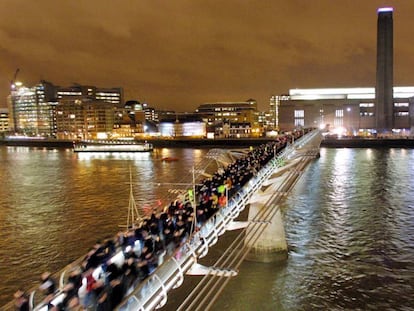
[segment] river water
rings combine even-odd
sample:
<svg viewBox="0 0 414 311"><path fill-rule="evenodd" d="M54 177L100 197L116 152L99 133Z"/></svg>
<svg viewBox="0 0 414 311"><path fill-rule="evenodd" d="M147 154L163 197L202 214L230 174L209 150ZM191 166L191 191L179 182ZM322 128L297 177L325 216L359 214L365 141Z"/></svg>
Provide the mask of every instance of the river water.
<svg viewBox="0 0 414 311"><path fill-rule="evenodd" d="M222 310L414 310L414 149L327 149L321 148L321 157L311 163L282 206L289 249L288 261L281 265L246 262L242 265L238 276L229 282L213 309ZM86 253L96 240L114 235L126 221L131 171L133 178L133 191L138 206L154 206L168 203L166 198L167 188L173 188L175 184L191 179L190 168L204 158L208 149L157 149L153 154L75 154L71 150L16 147L4 147L0 151L0 306L10 301L14 292L20 287L27 289L36 285L41 273L47 270L56 271ZM171 292L166 310L173 310L180 299L187 295L196 282L196 278L188 277L180 289ZM218 256L225 251L219 244L211 249L208 257ZM178 162L162 162L161 157L178 157ZM230 240L233 233L226 233L223 240Z"/></svg>

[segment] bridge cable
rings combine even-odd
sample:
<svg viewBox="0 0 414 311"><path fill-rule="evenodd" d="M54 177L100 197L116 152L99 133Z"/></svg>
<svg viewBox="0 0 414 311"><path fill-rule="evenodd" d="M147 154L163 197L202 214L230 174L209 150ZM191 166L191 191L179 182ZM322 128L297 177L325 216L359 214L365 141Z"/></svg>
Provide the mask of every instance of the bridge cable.
<svg viewBox="0 0 414 311"><path fill-rule="evenodd" d="M230 280L229 278L225 280L221 283L220 284L219 292L218 290L213 297L209 299L208 304L204 309L205 310L209 310L217 299L221 293L224 289L224 288ZM244 249L245 251L243 255L239 260L236 265L236 268L239 268L248 254L252 247L250 246L245 246ZM258 240L265 229L265 226L262 226L257 229L255 233L257 233L254 238L252 238L253 242L256 242ZM271 213L268 213L268 215L267 219L272 219L272 218L280 209L279 205L278 207L272 209L270 205L269 205L267 209L269 209ZM295 182L294 182L287 187L291 188L293 188L292 187ZM276 203L272 202L272 205Z"/></svg>
<svg viewBox="0 0 414 311"><path fill-rule="evenodd" d="M188 310L197 305L196 310L206 310L211 307L222 291L228 282L229 278L220 283L222 276L207 274L192 291L185 301L181 305L178 310L184 310L183 307L191 301L190 305L184 309ZM251 231L247 237L245 233L247 228L243 229L223 254L217 261L215 266L226 264L228 262L238 268L248 254L251 248L246 242L253 241L252 245L258 240L268 224L264 223L256 223L252 222L250 226ZM262 210L254 217L252 221L269 220L279 211L279 207L273 209L272 207L283 198L283 193L287 193L293 186L298 178L297 177L297 170L291 171L284 183L279 186L279 189L275 191L275 195L271 196L263 206ZM308 161L303 160L301 164L301 170L305 167ZM213 290L219 285L221 285L219 289L212 298ZM207 309L203 307L208 301ZM201 302L196 302L201 299ZM208 290L207 294L204 293Z"/></svg>

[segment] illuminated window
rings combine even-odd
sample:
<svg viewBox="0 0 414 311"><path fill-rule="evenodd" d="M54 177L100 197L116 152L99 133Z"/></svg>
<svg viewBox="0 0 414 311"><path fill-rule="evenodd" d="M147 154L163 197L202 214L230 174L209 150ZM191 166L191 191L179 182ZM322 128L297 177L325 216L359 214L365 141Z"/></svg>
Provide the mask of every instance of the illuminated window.
<svg viewBox="0 0 414 311"><path fill-rule="evenodd" d="M360 116L367 116L371 117L374 116L374 113L372 112L363 111L365 112L360 112Z"/></svg>
<svg viewBox="0 0 414 311"><path fill-rule="evenodd" d="M374 115L374 107L375 107L374 103L370 102L363 102L359 104L360 110L360 116L363 117L373 117Z"/></svg>
<svg viewBox="0 0 414 311"><path fill-rule="evenodd" d="M335 110L334 127L342 127L343 125L344 110L342 109L338 109L336 110Z"/></svg>
<svg viewBox="0 0 414 311"><path fill-rule="evenodd" d="M294 113L294 123L295 127L303 127L304 125L304 110L295 110Z"/></svg>
<svg viewBox="0 0 414 311"><path fill-rule="evenodd" d="M294 113L294 117L297 118L304 118L304 110L295 110Z"/></svg>
<svg viewBox="0 0 414 311"><path fill-rule="evenodd" d="M304 127L304 119L302 118L295 118L294 123L295 127Z"/></svg>
<svg viewBox="0 0 414 311"><path fill-rule="evenodd" d="M335 118L334 121L334 127L339 127L343 126L343 118Z"/></svg>
<svg viewBox="0 0 414 311"><path fill-rule="evenodd" d="M341 110L335 110L335 117L338 118L343 118L344 114L344 113L343 109L339 109Z"/></svg>
<svg viewBox="0 0 414 311"><path fill-rule="evenodd" d="M359 106L362 107L374 107L374 103L360 103Z"/></svg>
<svg viewBox="0 0 414 311"><path fill-rule="evenodd" d="M402 111L395 113L395 116L401 117L404 116L409 116L409 112L405 111Z"/></svg>
<svg viewBox="0 0 414 311"><path fill-rule="evenodd" d="M409 103L407 102L405 103L394 103L394 107L409 107Z"/></svg>

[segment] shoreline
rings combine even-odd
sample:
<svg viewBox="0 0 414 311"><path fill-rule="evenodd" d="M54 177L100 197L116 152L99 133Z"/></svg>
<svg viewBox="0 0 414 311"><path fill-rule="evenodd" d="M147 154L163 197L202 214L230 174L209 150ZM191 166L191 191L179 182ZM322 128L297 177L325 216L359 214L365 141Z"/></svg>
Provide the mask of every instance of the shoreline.
<svg viewBox="0 0 414 311"><path fill-rule="evenodd" d="M414 138L368 138L348 137L346 138L326 138L322 140L321 147L332 148L414 148Z"/></svg>
<svg viewBox="0 0 414 311"><path fill-rule="evenodd" d="M147 142L152 144L156 148L205 148L230 147L245 147L256 146L273 140L273 138L240 138L238 139L158 139L136 140L139 142ZM351 138L326 138L322 140L321 147L332 148L414 148L414 138ZM11 140L0 139L0 146L27 147L54 148L73 148L73 140L65 140L47 139L25 140L21 139Z"/></svg>
<svg viewBox="0 0 414 311"><path fill-rule="evenodd" d="M244 147L257 146L275 139L271 138L250 138L248 139L138 139L135 141L144 143L146 142L151 144L156 148L187 148L191 147L206 148L210 148L227 146L232 147ZM55 148L73 148L73 140L41 139L26 140L22 139L4 140L4 139L0 141L0 145L13 146L32 147Z"/></svg>

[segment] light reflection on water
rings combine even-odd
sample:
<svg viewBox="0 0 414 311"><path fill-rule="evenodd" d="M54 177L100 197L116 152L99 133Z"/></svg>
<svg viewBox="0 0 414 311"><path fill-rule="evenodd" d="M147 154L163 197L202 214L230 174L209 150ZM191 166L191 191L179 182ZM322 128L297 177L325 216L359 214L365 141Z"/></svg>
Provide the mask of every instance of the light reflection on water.
<svg viewBox="0 0 414 311"><path fill-rule="evenodd" d="M236 310L393 310L414 310L412 295L414 291L414 199L414 150L388 149L322 149L320 158L311 164L283 206L285 212L287 237L290 251L288 262L280 267L254 263L245 263L237 280L230 282L221 299L216 305L217 309Z"/></svg>
<svg viewBox="0 0 414 311"><path fill-rule="evenodd" d="M152 153L120 153L116 154L96 153L74 153L70 150L50 150L38 148L12 147L0 147L0 179L2 183L0 190L0 277L0 306L8 302L17 288L22 286L26 289L37 283L40 274L47 270L54 272L59 270L78 257L83 256L96 240L112 236L126 224L129 190L129 173L131 167L134 193L138 208L147 205L154 207L157 200L166 198L166 184L189 179L187 169L199 161L208 150L186 149L157 149ZM173 156L180 159L175 162L164 162L160 160L166 156Z"/></svg>
<svg viewBox="0 0 414 311"><path fill-rule="evenodd" d="M414 172L414 150L396 149L321 149L321 156L310 165L283 205L286 221L286 231L289 247L289 260L281 266L248 262L243 263L239 276L231 280L213 309L218 310L350 310L383 309L407 310L414 309L412 298L414 279ZM129 186L129 167L133 168L135 197L138 205L157 200L167 190L157 184L181 182L193 163L203 158L207 151L186 149L159 149L151 155L125 154L118 156L100 154L78 155L68 151L36 150L26 148L0 148L0 178L5 182L0 189L0 254L1 300L6 303L18 285L34 283L45 269L57 270L81 255L99 238L113 235L126 218ZM171 293L166 310L186 295L194 286L196 279L188 277L182 287ZM211 249L208 257L220 256L226 241L230 241L233 233L227 233L216 246ZM162 162L162 157L179 157L178 162Z"/></svg>

